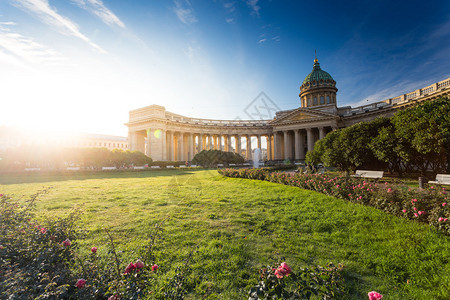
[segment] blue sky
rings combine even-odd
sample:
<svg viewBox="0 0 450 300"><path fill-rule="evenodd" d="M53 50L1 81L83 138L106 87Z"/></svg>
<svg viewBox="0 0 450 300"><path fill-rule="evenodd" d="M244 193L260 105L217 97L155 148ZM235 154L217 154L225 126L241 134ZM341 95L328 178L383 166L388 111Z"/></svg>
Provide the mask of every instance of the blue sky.
<svg viewBox="0 0 450 300"><path fill-rule="evenodd" d="M0 124L33 129L50 129L120 135L125 136L129 110L153 104L163 105L170 111L192 117L224 119L245 118L244 108L261 92L265 92L280 109L291 109L301 106L298 96L300 84L312 68L315 48L322 67L337 81L339 106L354 105L386 99L450 77L450 1L265 1L261 0L235 1L180 0L168 1L75 0L4 0L0 2L0 75L2 102Z"/></svg>

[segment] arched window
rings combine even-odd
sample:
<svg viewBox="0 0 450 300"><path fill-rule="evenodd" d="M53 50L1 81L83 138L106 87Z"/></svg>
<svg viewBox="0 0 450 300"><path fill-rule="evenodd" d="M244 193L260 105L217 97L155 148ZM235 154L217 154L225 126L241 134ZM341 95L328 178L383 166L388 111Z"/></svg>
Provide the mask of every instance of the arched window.
<svg viewBox="0 0 450 300"><path fill-rule="evenodd" d="M330 96L329 95L325 96L327 97L327 104L330 104L331 102Z"/></svg>
<svg viewBox="0 0 450 300"><path fill-rule="evenodd" d="M314 97L313 104L313 105L317 105L318 104L317 99L317 97Z"/></svg>
<svg viewBox="0 0 450 300"><path fill-rule="evenodd" d="M324 97L325 96L320 96L320 104L325 104Z"/></svg>

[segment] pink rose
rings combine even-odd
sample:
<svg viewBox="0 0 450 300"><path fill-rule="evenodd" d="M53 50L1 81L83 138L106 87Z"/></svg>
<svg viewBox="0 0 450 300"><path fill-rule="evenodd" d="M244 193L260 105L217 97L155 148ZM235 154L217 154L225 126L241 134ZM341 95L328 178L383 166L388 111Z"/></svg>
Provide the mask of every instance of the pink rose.
<svg viewBox="0 0 450 300"><path fill-rule="evenodd" d="M445 222L449 221L448 220L448 218L446 218L442 221Z"/></svg>
<svg viewBox="0 0 450 300"><path fill-rule="evenodd" d="M97 251L97 247L92 247L91 250L92 253L96 253Z"/></svg>
<svg viewBox="0 0 450 300"><path fill-rule="evenodd" d="M417 208L415 207L412 208L414 209L412 210L417 211Z"/></svg>
<svg viewBox="0 0 450 300"><path fill-rule="evenodd" d="M3 197L3 194L0 194L0 197Z"/></svg>
<svg viewBox="0 0 450 300"><path fill-rule="evenodd" d="M413 214L415 215L413 216L418 217L418 214L416 213Z"/></svg>
<svg viewBox="0 0 450 300"><path fill-rule="evenodd" d="M126 268L124 274L129 274L132 270L136 269L136 265L131 262Z"/></svg>
<svg viewBox="0 0 450 300"><path fill-rule="evenodd" d="M448 204L445 202L441 204L443 205L442 206L444 207Z"/></svg>
<svg viewBox="0 0 450 300"><path fill-rule="evenodd" d="M152 271L154 272L157 271L158 267L157 263L156 265L155 263L152 267Z"/></svg>
<svg viewBox="0 0 450 300"><path fill-rule="evenodd" d="M369 300L378 300L383 298L383 296L377 292L373 291L372 291L368 293Z"/></svg>
<svg viewBox="0 0 450 300"><path fill-rule="evenodd" d="M284 262L276 269L275 274L277 277L278 278L283 278L285 276L289 276L289 275L292 271L290 267Z"/></svg>
<svg viewBox="0 0 450 300"><path fill-rule="evenodd" d="M69 247L71 245L71 241L68 239L64 240L62 243L65 247Z"/></svg>
<svg viewBox="0 0 450 300"><path fill-rule="evenodd" d="M44 234L47 232L47 229L43 227L43 228L40 229L41 233Z"/></svg>
<svg viewBox="0 0 450 300"><path fill-rule="evenodd" d="M287 275L291 273L292 271L292 270L284 261L282 264L281 262L281 267L286 270L288 274Z"/></svg>
<svg viewBox="0 0 450 300"><path fill-rule="evenodd" d="M405 209L403 209L402 212L405 213L408 211Z"/></svg>
<svg viewBox="0 0 450 300"><path fill-rule="evenodd" d="M389 188L387 190L388 193L392 192L392 190L393 189Z"/></svg>
<svg viewBox="0 0 450 300"><path fill-rule="evenodd" d="M77 288L81 288L84 287L85 283L86 285L86 280L84 279L78 279L77 283L76 281L76 286Z"/></svg>
<svg viewBox="0 0 450 300"><path fill-rule="evenodd" d="M120 296L117 294L111 296L107 299L110 300L116 300L120 299Z"/></svg>
<svg viewBox="0 0 450 300"><path fill-rule="evenodd" d="M439 220L437 221L441 222L445 219L441 217L437 219Z"/></svg>
<svg viewBox="0 0 450 300"><path fill-rule="evenodd" d="M135 264L136 268L141 269L144 267L144 263L140 260L138 259Z"/></svg>
<svg viewBox="0 0 450 300"><path fill-rule="evenodd" d="M419 211L418 214L420 215L425 214L425 211Z"/></svg>

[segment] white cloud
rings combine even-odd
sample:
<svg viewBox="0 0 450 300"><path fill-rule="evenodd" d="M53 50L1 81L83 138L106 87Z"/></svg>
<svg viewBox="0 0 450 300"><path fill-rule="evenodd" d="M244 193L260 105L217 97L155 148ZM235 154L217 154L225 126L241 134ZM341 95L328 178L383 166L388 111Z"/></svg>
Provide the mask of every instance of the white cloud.
<svg viewBox="0 0 450 300"><path fill-rule="evenodd" d="M261 39L258 41L258 45L259 44L266 42L268 40L265 38Z"/></svg>
<svg viewBox="0 0 450 300"><path fill-rule="evenodd" d="M192 8L192 6L189 1L184 1L184 5L181 1L175 0L174 2L175 6L173 9L179 20L185 24L192 24L197 22L198 21L196 17Z"/></svg>
<svg viewBox="0 0 450 300"><path fill-rule="evenodd" d="M247 0L246 3L251 9L253 14L259 17L259 12L261 8L261 7L257 5L259 1L260 0Z"/></svg>
<svg viewBox="0 0 450 300"><path fill-rule="evenodd" d="M228 3L224 3L224 5L223 5L226 10L228 13L232 13L236 10L235 6L235 2L226 2Z"/></svg>
<svg viewBox="0 0 450 300"><path fill-rule="evenodd" d="M48 0L12 0L18 8L22 9L35 16L41 20L44 23L50 26L55 30L63 34L77 37L84 41L101 53L106 53L101 47L90 41L91 40L81 33L76 23L65 17L61 15L53 8L49 6Z"/></svg>
<svg viewBox="0 0 450 300"><path fill-rule="evenodd" d="M54 50L39 43L28 37L24 36L19 33L10 31L10 29L2 25L10 22L5 22L0 25L0 61L17 66L28 69L28 66L33 64L50 63L58 62L64 59L63 56Z"/></svg>
<svg viewBox="0 0 450 300"><path fill-rule="evenodd" d="M72 2L81 8L86 10L96 15L105 23L110 26L118 26L125 29L125 24L110 10L105 6L101 0L72 0Z"/></svg>
<svg viewBox="0 0 450 300"><path fill-rule="evenodd" d="M190 45L189 44L186 50L184 50L185 55L188 57L191 62L193 62L195 53L194 48Z"/></svg>
<svg viewBox="0 0 450 300"><path fill-rule="evenodd" d="M234 19L232 18L227 18L225 21L230 24L233 24L234 23Z"/></svg>
<svg viewBox="0 0 450 300"><path fill-rule="evenodd" d="M17 23L13 22L0 22L0 25L17 25Z"/></svg>

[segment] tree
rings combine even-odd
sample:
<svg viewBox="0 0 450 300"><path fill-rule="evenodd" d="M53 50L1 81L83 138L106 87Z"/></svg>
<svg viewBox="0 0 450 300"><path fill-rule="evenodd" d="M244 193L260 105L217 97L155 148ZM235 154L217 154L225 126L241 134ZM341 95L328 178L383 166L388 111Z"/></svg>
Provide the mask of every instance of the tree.
<svg viewBox="0 0 450 300"><path fill-rule="evenodd" d="M312 153L307 153L307 162L316 164L322 161L326 167L337 167L339 170L349 172L361 167L373 169L379 169L384 167L384 163L376 158L369 146L372 139L377 136L379 131L390 124L388 118L378 118L370 122L362 122L340 130L334 131L326 135L323 139L316 142Z"/></svg>
<svg viewBox="0 0 450 300"><path fill-rule="evenodd" d="M375 156L379 160L387 163L387 166L390 172L397 172L401 176L403 172L404 166L402 158L398 154L399 150L401 146L397 141L394 124L391 124L385 127L381 128L377 136L369 143L369 147Z"/></svg>
<svg viewBox="0 0 450 300"><path fill-rule="evenodd" d="M139 151L127 151L126 154L128 157L127 161L132 164L135 165L143 165L148 164L152 162L152 159L143 153Z"/></svg>
<svg viewBox="0 0 450 300"><path fill-rule="evenodd" d="M198 164L204 167L214 167L218 164L222 164L227 165L231 163L237 164L245 162L244 158L240 155L236 153L231 152L227 152L219 150L202 150L201 152L197 153L194 157L192 161L193 164Z"/></svg>
<svg viewBox="0 0 450 300"><path fill-rule="evenodd" d="M447 98L441 98L431 101L427 101L415 107L399 112L393 117L392 122L395 127L395 135L399 144L397 151L399 156L413 169L419 171L424 175L430 167L434 173L443 172L450 172L450 100Z"/></svg>

